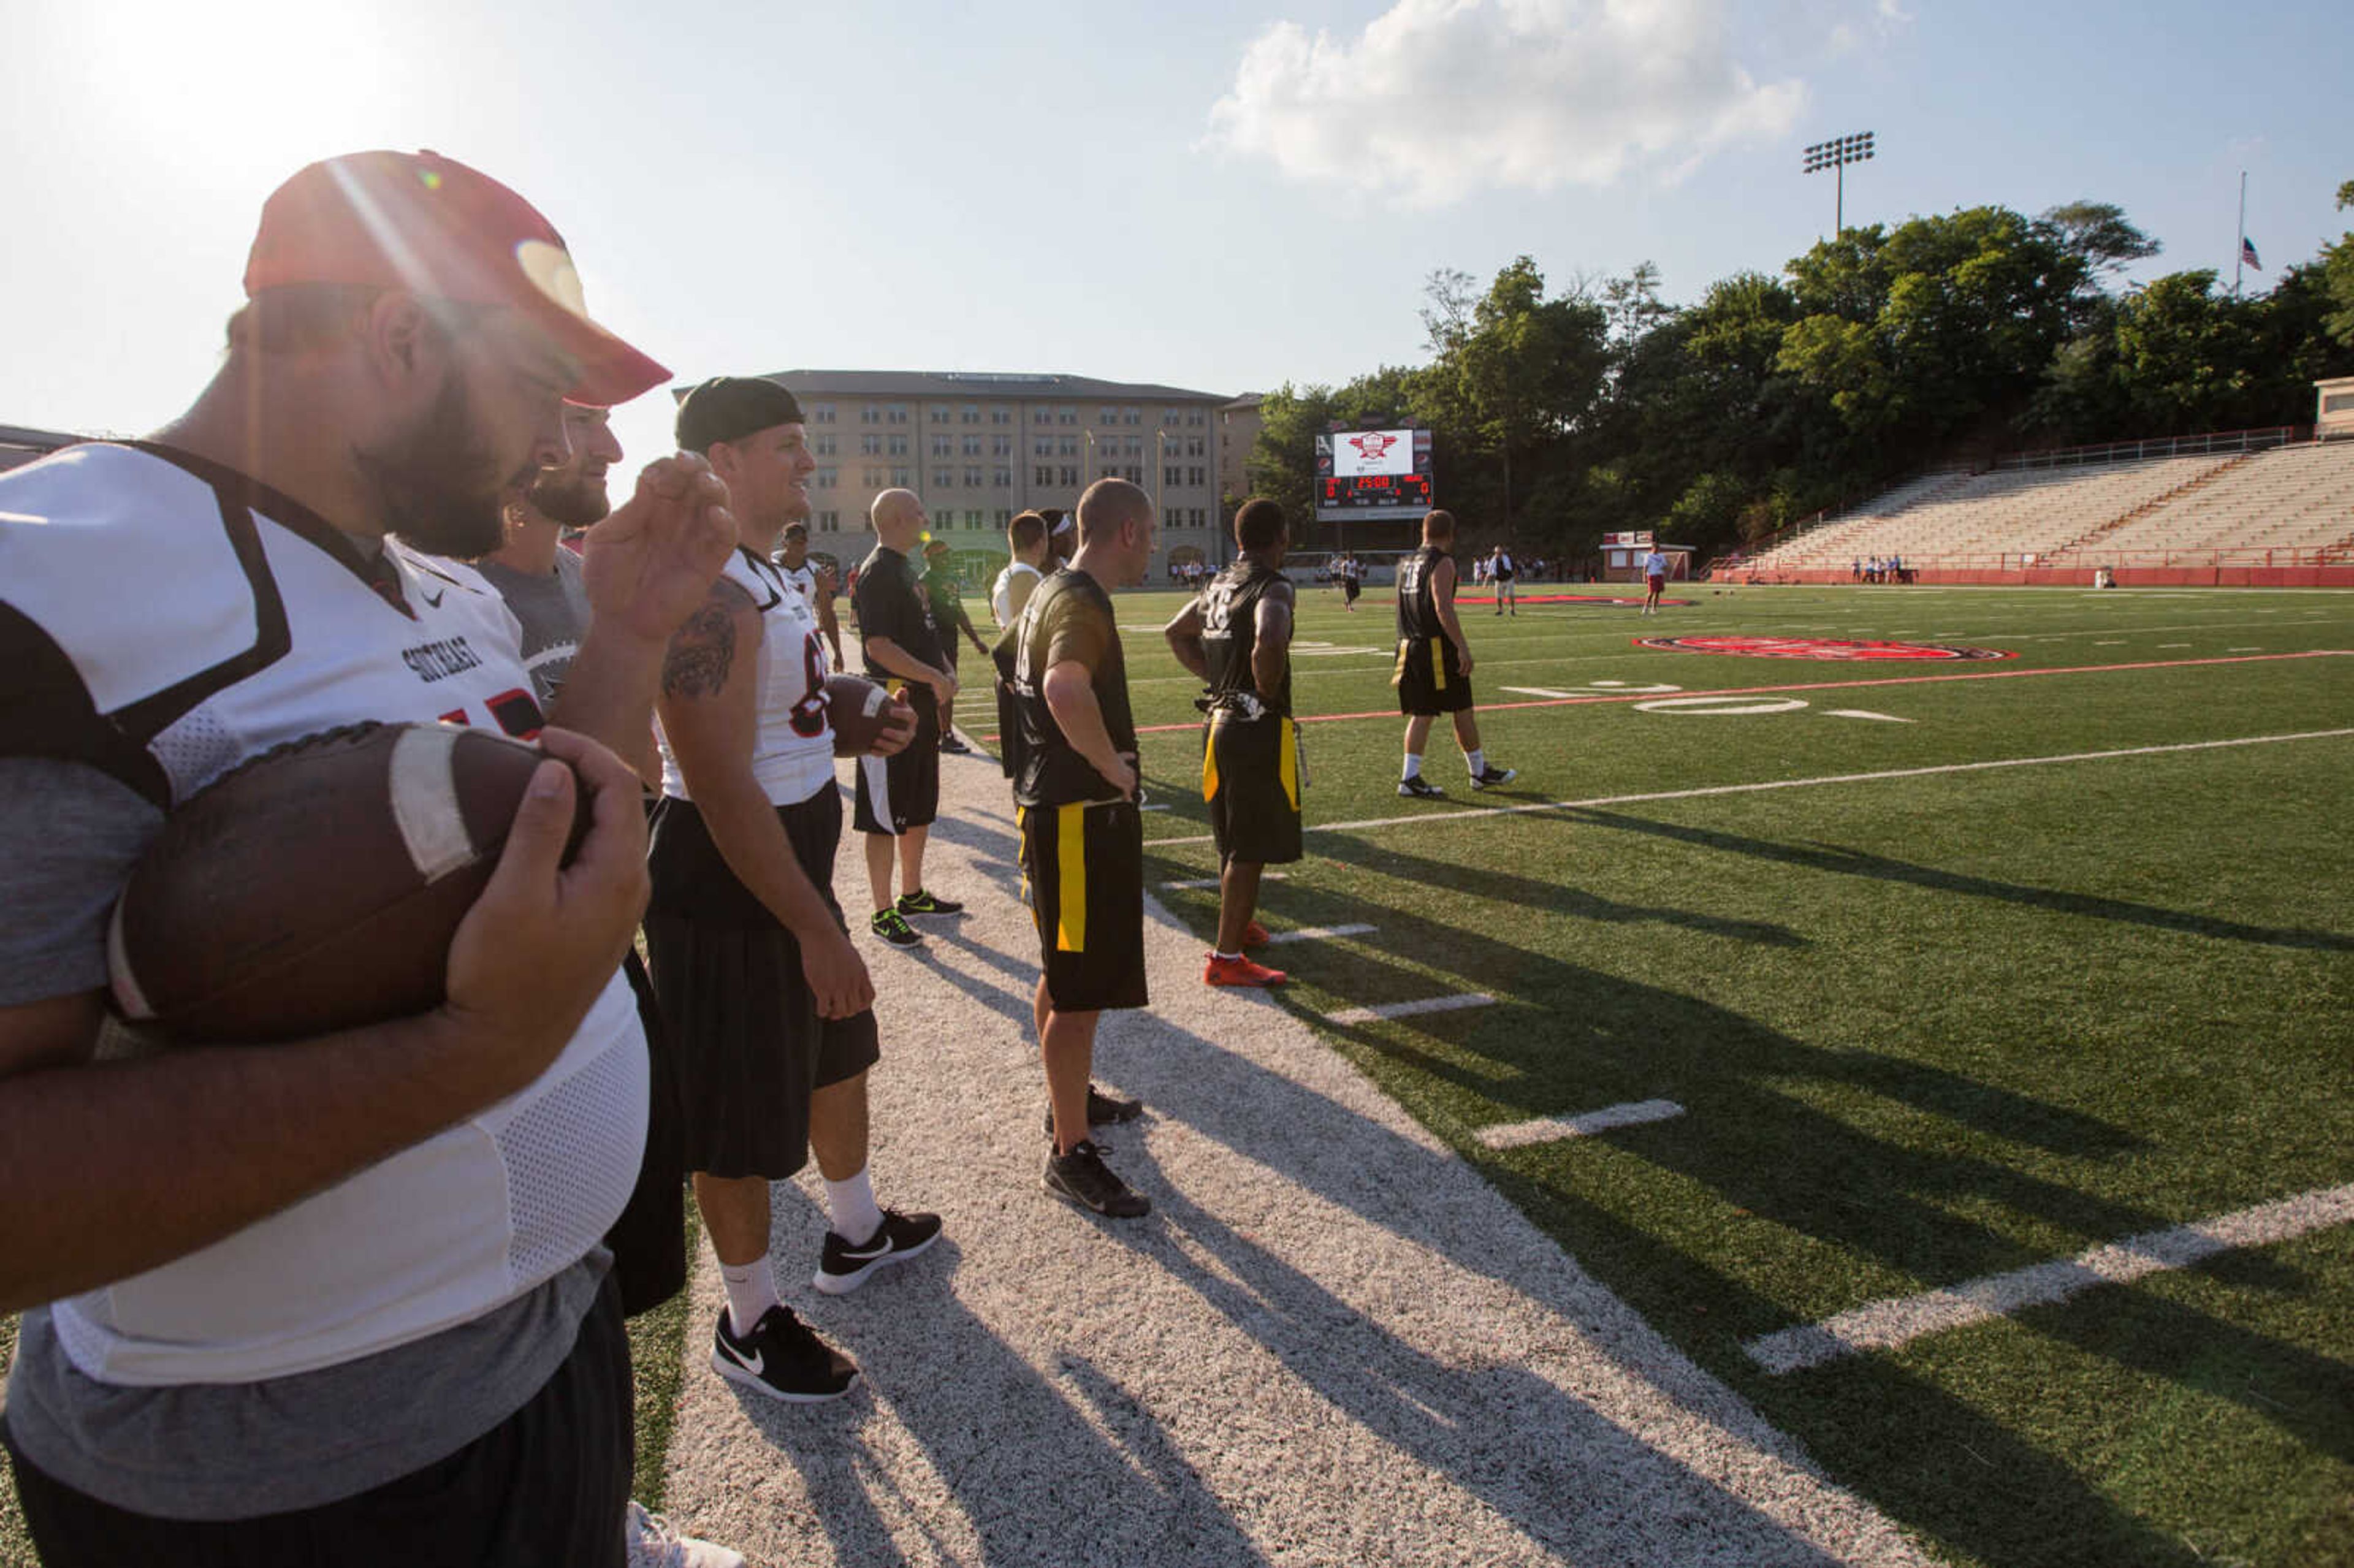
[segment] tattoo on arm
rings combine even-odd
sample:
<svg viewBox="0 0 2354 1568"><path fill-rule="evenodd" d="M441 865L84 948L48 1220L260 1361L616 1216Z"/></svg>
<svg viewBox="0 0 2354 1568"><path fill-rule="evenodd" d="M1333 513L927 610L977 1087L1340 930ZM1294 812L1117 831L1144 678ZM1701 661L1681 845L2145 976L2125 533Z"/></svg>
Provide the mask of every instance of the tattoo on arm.
<svg viewBox="0 0 2354 1568"><path fill-rule="evenodd" d="M737 636L731 605L716 592L673 633L663 670L663 689L664 696L695 698L715 694L726 685L735 658Z"/></svg>

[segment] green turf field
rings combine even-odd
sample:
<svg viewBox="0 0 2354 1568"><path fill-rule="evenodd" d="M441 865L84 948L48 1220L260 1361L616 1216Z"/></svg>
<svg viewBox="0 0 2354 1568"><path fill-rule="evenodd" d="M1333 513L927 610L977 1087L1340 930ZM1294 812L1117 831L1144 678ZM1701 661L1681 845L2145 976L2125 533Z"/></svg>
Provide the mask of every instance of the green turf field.
<svg viewBox="0 0 2354 1568"><path fill-rule="evenodd" d="M1267 950L1294 978L1278 1002L1316 1019L1342 1008L1486 992L1492 1005L1322 1030L1586 1266L1850 1485L1961 1563L2354 1563L2354 1226L2340 1225L1790 1372L1768 1373L1744 1343L1849 1309L2076 1255L2100 1245L2354 1181L2354 656L2286 657L2354 647L2354 594L1882 588L1711 590L1650 619L1611 606L1466 607L1487 752L1521 779L1475 795L1442 720L1426 763L1448 801L1399 800L1385 593L1345 615L1329 592L1302 592L1295 699L1307 723L1309 857L1261 901L1270 928L1373 925L1373 933ZM1154 885L1210 874L1190 682L1140 630L1129 638L1139 725L1185 726L1143 736ZM1634 638L1714 634L1949 642L2015 654L1999 662L1853 662L1658 652ZM1668 1120L1492 1151L1476 1129L1658 1099L1682 1107ZM1122 599L1122 625L1142 630L1175 612L1174 595ZM1160 891L1206 940L1215 891ZM1732 691L1702 710L1650 711L1637 701Z"/></svg>

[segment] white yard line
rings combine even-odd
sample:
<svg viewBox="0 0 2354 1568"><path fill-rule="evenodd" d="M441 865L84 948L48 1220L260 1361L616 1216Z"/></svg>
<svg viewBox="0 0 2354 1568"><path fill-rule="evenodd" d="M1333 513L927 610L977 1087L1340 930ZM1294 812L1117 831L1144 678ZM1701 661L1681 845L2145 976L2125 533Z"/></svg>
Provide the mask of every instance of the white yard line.
<svg viewBox="0 0 2354 1568"><path fill-rule="evenodd" d="M1221 878L1214 876L1163 882L1162 889L1174 891L1213 889L1221 887ZM1278 882L1288 880L1288 874L1280 870L1267 869L1261 872L1260 882Z"/></svg>
<svg viewBox="0 0 2354 1568"><path fill-rule="evenodd" d="M1683 1115L1684 1107L1662 1098L1616 1105L1573 1117L1542 1118L1480 1128L1476 1136L1489 1149L1502 1150L1583 1137L1617 1128L1653 1123Z"/></svg>
<svg viewBox="0 0 2354 1568"><path fill-rule="evenodd" d="M1821 1323L1781 1330L1746 1342L1743 1349L1771 1373L1787 1373L1863 1351L1892 1350L1925 1335L2010 1315L2023 1308L2061 1301L2095 1285L2126 1283L2159 1272L2183 1268L2231 1249L2271 1245L2354 1220L2354 1183L2300 1194L2201 1222L2135 1235L2074 1255L1905 1298L1889 1298L1837 1315Z"/></svg>
<svg viewBox="0 0 2354 1568"><path fill-rule="evenodd" d="M2354 736L2354 728L2338 728L2190 743L2176 743L2103 751L1993 760L1642 793L1490 808L1481 808L1309 825L1308 832L1352 831L1668 800L1737 795L1779 790L2181 753ZM1148 850L1213 842L1208 834L1147 841Z"/></svg>
<svg viewBox="0 0 2354 1568"><path fill-rule="evenodd" d="M1372 924L1357 923L1329 927L1299 928L1274 933L1269 937L1267 945L1282 945L1366 935L1373 932L1378 928Z"/></svg>
<svg viewBox="0 0 2354 1568"><path fill-rule="evenodd" d="M1348 1025L1492 1005L1496 999L1490 995L1477 992L1431 998L1390 1004L1346 1009L1326 1015L1326 1022L1338 1025Z"/></svg>

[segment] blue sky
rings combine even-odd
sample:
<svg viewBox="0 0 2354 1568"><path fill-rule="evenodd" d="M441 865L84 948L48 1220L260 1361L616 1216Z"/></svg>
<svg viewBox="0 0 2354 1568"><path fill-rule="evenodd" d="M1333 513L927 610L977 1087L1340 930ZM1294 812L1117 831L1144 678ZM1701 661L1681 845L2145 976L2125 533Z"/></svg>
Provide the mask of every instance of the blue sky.
<svg viewBox="0 0 2354 1568"><path fill-rule="evenodd" d="M307 160L364 146L431 146L506 180L545 209L572 242L594 312L688 378L796 366L1060 371L1239 393L1419 359L1421 282L1442 266L1485 276L1526 251L1558 288L1655 260L1672 301L1740 269L1776 270L1831 226L1831 179L1798 172L1804 143L1872 129L1882 156L1849 174L1850 223L1995 202L2030 212L2080 196L2117 203L2166 249L2138 273L2232 264L2239 171L2250 172L2248 226L2268 268L2304 259L2354 223L2331 200L2354 166L2343 109L2354 6L2291 2L2236 19L2188 4L1941 5L1932 0L1428 0L1164 5L620 4L485 7L447 0L38 0L11 26L0 198L9 217L0 422L136 432L175 413L211 371L260 201ZM644 398L616 420L635 456L666 442L666 399Z"/></svg>

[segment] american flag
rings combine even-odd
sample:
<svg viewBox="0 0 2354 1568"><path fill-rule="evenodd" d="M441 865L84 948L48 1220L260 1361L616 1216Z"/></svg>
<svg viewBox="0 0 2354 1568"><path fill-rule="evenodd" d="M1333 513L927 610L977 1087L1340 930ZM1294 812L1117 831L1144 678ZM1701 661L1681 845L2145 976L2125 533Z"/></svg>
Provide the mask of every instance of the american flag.
<svg viewBox="0 0 2354 1568"><path fill-rule="evenodd" d="M2257 250L2251 239L2243 235L2241 242L2241 258L2249 267L2263 270Z"/></svg>

